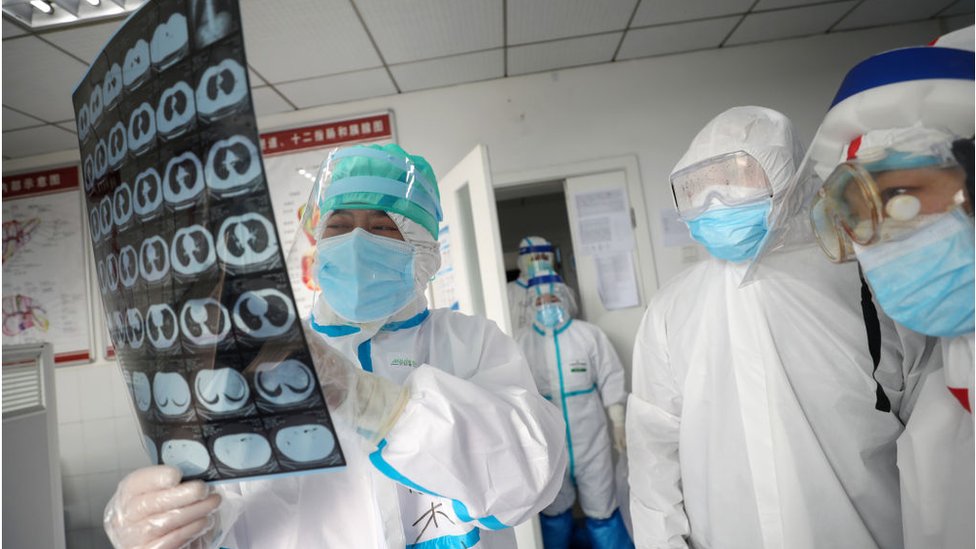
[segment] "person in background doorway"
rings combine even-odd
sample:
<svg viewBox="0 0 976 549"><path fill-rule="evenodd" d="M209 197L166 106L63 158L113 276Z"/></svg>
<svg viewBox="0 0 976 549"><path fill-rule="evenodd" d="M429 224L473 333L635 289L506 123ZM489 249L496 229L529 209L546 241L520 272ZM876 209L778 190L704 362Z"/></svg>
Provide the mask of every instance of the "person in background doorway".
<svg viewBox="0 0 976 549"><path fill-rule="evenodd" d="M511 527L534 516L556 496L567 464L563 426L558 411L540 396L519 347L489 320L445 309L428 310L424 290L439 264L437 236L440 207L435 175L423 157L410 155L396 145L343 148L331 154L306 208L307 222L318 209L321 223L316 227L316 276L323 293L317 295L306 337L346 461L346 467L321 473L224 484L216 490L225 500L242 506L240 516L218 521L224 538L219 545L230 549L261 549L441 547L515 548ZM105 527L116 548L181 547L214 526L213 512L219 501L199 480L180 484L180 470L158 466L138 470L121 482L105 513Z"/></svg>
<svg viewBox="0 0 976 549"><path fill-rule="evenodd" d="M560 490L555 499L540 515L545 549L569 549L573 525L572 508L578 493L581 506L586 517L586 525L593 547L600 549L621 549L633 546L624 524L616 497L610 435L606 419L609 415L613 443L619 453L625 450L624 421L625 383L623 367L607 336L597 326L572 318L566 304L571 298L568 288L553 270L535 270L527 285L529 297L528 314L532 319L531 328L519 334L517 341L530 366L536 384L543 395L560 409L566 425L569 466Z"/></svg>
<svg viewBox="0 0 976 549"><path fill-rule="evenodd" d="M507 284L507 291L513 337L532 326L531 305L528 289L528 282L535 272L545 270L556 270L556 256L554 248L550 241L540 236L526 236L519 241L517 264L519 268L519 275L517 279ZM578 310L575 295L571 288L567 287L570 301L565 304L572 315L576 315Z"/></svg>
<svg viewBox="0 0 976 549"><path fill-rule="evenodd" d="M641 548L683 547L814 548L828 547L899 548L902 544L895 443L911 408L918 379L935 346L921 336L898 332L889 318L868 319L861 307L861 286L856 267L838 268L823 259L814 242L782 248L770 255L760 277L742 286L746 272L771 230L782 224L806 225L786 200L803 151L787 116L763 107L737 107L719 114L698 133L670 177L676 208L695 239L713 255L670 281L653 297L637 334L633 364L633 387L628 406L627 431L632 513L636 545ZM880 332L879 363L874 363L867 331ZM876 379L890 403L890 413L877 410Z"/></svg>
<svg viewBox="0 0 976 549"><path fill-rule="evenodd" d="M974 258L973 181L974 83L973 26L942 37L931 46L899 49L875 55L850 70L814 141L818 170L810 170L811 177L828 173L810 216L824 250L834 262L857 260L881 309L898 323L916 332L940 338L944 367L927 377L910 420L897 444L906 548L913 549L973 548L976 491L973 410L974 372Z"/></svg>

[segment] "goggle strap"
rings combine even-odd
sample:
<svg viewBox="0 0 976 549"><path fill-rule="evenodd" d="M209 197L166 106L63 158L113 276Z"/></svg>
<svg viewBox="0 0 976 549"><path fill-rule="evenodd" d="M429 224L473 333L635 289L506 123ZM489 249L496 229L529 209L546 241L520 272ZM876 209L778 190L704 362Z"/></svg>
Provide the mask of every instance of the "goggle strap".
<svg viewBox="0 0 976 549"><path fill-rule="evenodd" d="M876 410L887 413L891 411L891 405L889 400L876 376L878 367L880 362L881 334L879 318L872 297L871 290L864 277L863 272L859 266L859 276L861 283L861 307L868 343L868 347L873 363L872 377L876 384Z"/></svg>

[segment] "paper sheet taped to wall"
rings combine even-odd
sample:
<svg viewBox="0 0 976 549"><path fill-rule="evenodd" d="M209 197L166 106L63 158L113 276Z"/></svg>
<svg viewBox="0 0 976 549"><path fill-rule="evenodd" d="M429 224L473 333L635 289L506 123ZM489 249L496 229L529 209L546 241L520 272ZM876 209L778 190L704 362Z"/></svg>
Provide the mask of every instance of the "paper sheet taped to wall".
<svg viewBox="0 0 976 549"><path fill-rule="evenodd" d="M185 478L213 481L302 472L343 465L344 458L305 343L300 318L309 312L297 309L286 268L261 158L249 84L238 3L212 0L158 0L134 13L104 48L73 95L82 162L82 175L99 286L110 332L152 462L179 466Z"/></svg>
<svg viewBox="0 0 976 549"><path fill-rule="evenodd" d="M610 188L575 194L577 232L580 240L580 255L598 255L632 250L634 246L634 238L632 229L629 202L625 188Z"/></svg>

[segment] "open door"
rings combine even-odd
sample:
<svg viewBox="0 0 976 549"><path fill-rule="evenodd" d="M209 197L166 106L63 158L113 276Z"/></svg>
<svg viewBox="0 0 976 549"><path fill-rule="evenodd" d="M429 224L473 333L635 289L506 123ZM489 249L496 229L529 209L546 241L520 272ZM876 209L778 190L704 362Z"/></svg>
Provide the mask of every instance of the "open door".
<svg viewBox="0 0 976 549"><path fill-rule="evenodd" d="M496 322L505 333L511 334L500 233L487 151L483 145L477 145L461 162L438 180L445 223L441 227L441 245L442 267L429 289L433 307L455 308L467 314L484 316ZM534 518L514 528L519 549L537 549L542 547L538 518Z"/></svg>
<svg viewBox="0 0 976 549"><path fill-rule="evenodd" d="M633 343L649 297L657 288L652 249L642 193L639 182L630 180L625 171L619 170L567 178L564 186L580 291L581 317L603 329L614 345L624 365L627 379L631 379L631 367Z"/></svg>
<svg viewBox="0 0 976 549"><path fill-rule="evenodd" d="M453 307L467 314L484 316L495 321L502 330L510 334L509 318L504 267L494 192L491 181L487 149L479 144L458 164L439 180L439 186L445 224L441 227L442 266L433 290L435 307ZM437 285L440 283L452 283L451 292ZM453 302L447 301L453 294Z"/></svg>

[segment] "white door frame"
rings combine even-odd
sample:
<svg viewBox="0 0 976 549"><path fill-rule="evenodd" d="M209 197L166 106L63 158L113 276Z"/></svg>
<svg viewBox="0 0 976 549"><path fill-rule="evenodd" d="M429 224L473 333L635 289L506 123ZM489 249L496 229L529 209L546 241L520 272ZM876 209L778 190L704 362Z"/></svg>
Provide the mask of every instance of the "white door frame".
<svg viewBox="0 0 976 549"><path fill-rule="evenodd" d="M493 185L497 188L518 186L614 171L621 171L625 173L630 204L634 214L635 233L641 232L648 237L636 239L636 251L642 276L638 282L645 305L660 286L661 282L653 246L653 236L650 229L638 160L635 154L586 160L553 166L492 174ZM653 275L653 281L648 281L648 274Z"/></svg>

